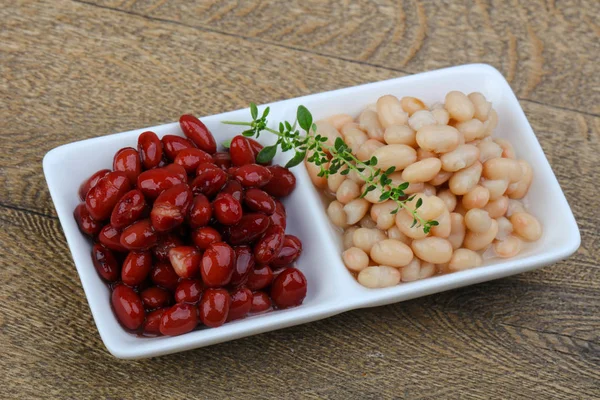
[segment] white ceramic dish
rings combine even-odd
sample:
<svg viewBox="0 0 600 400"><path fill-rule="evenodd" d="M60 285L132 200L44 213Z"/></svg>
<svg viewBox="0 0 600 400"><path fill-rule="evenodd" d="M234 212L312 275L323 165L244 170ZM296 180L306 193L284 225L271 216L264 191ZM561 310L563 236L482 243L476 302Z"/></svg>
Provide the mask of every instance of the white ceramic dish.
<svg viewBox="0 0 600 400"><path fill-rule="evenodd" d="M108 350L118 358L132 359L156 356L196 348L316 320L353 309L388 304L536 269L563 259L575 252L580 244L579 230L565 197L513 91L500 73L489 65L475 64L445 69L272 103L269 121L273 124L283 119L293 120L297 106L302 104L312 110L315 120L341 112L356 115L368 104L385 94L417 96L429 104L442 100L448 91L481 92L491 101L499 116L499 124L494 135L506 138L515 144L518 157L526 160L534 167L535 177L527 198L531 211L544 225L544 236L516 257L508 260L493 260L480 268L431 278L384 289L368 289L359 285L347 271L341 260L341 240L328 221L322 203L303 166L296 167L297 189L285 202L288 213L288 232L300 236L305 249L297 264L309 280L308 293L303 305L296 308L273 312L236 321L217 328L200 330L176 337L141 338L127 332L118 323L111 309L108 289L96 273L90 256L91 242L79 231L73 216L73 210L79 202L77 191L81 182L97 170L111 166L114 153L122 147L136 146L138 134L150 129L160 135L181 133L178 123L169 124L100 137L64 145L50 151L42 161L47 183L99 332ZM202 118L219 143L240 133L239 127L220 124L221 120L247 120L250 112L246 109ZM269 139L266 132L260 139Z"/></svg>

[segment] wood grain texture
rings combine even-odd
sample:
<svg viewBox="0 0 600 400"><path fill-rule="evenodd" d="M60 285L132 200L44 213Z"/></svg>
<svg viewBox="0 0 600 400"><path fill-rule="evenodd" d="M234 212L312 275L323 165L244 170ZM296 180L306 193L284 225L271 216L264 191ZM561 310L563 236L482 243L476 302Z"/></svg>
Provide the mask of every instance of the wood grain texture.
<svg viewBox="0 0 600 400"><path fill-rule="evenodd" d="M549 398L600 398L600 233L600 167L599 21L598 2L431 2L302 2L273 6L273 2L241 1L186 2L173 0L108 0L89 5L80 1L15 1L0 8L3 28L0 32L0 140L0 339L0 398L342 398L346 399L385 398ZM261 103L389 78L427 69L481 60L496 65L511 82L575 213L582 235L582 247L570 259L537 271L389 306L349 312L330 319L166 357L134 362L120 361L107 354L98 336L42 175L41 159L49 149L72 141L175 120L182 113L211 114L245 106L251 100Z"/></svg>

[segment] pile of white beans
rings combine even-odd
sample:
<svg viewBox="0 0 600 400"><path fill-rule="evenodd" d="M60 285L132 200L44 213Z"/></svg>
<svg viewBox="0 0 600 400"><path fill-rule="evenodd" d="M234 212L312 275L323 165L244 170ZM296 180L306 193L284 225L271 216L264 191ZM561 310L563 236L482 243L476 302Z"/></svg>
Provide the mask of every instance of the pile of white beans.
<svg viewBox="0 0 600 400"><path fill-rule="evenodd" d="M491 137L499 119L490 102L480 93L465 94L457 91L447 93L444 104L438 103L428 108L420 99L409 97L381 96L376 103L367 107L356 119L343 113L317 122L317 132L328 138L327 145L332 145L337 137L343 138L358 159L366 160L375 155L382 170L395 166L395 172L390 175L393 185L410 182L405 194L417 194L407 206L413 210L417 201L422 200L418 213L425 220L435 220L439 223L427 235L420 226L413 226L413 216L403 208L396 214L389 213L397 207L394 201L378 201L382 191L377 189L360 199L365 183L353 170L345 176L338 173L325 178L318 176L319 168L310 163L305 163L313 183L331 198L327 213L332 222L343 231L343 260L348 270L355 274L359 283L370 288L382 288L442 274L481 266L485 256L508 258L521 252L523 241L536 241L542 236L542 227L536 218L526 211L521 200L526 194L533 179L533 169L526 161L517 159L514 148L507 140Z"/></svg>

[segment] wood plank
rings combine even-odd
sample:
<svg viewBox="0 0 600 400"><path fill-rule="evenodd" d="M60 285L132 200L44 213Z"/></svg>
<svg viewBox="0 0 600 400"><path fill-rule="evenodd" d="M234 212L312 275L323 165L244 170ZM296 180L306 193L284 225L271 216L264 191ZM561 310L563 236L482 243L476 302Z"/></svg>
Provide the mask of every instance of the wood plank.
<svg viewBox="0 0 600 400"><path fill-rule="evenodd" d="M84 0L84 2L164 21L169 21L207 31L220 32L278 46L379 66L410 73L475 62L484 62L494 65L505 75L521 98L585 112L600 114L600 93L592 88L600 86L600 77L596 67L600 61L600 2L592 0L574 0L559 2L541 0L522 2L484 1L426 2L415 0L339 1L317 2L290 1L283 10L276 0L239 2L235 0L205 2L180 0L138 0L134 1Z"/></svg>

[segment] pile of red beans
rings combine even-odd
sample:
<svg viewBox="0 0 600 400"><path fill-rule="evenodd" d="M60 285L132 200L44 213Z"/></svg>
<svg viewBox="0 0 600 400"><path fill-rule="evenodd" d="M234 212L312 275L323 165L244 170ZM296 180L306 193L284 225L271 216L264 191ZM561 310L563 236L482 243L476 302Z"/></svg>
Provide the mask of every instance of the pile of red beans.
<svg viewBox="0 0 600 400"><path fill-rule="evenodd" d="M112 171L107 169L96 172L80 186L79 195L83 202L76 207L74 216L82 232L93 238L92 260L98 273L112 288L111 303L117 318L125 328L148 336L184 334L199 326L216 327L230 321L273 310L293 307L301 304L306 295L307 285L304 275L292 265L301 254L302 244L297 237L285 234L287 212L279 199L290 194L295 188L295 176L287 169L277 165L260 165L255 159L262 146L252 139L237 135L231 142L229 152L218 152L214 137L201 121L190 115L180 117L180 125L186 137L167 135L160 140L154 132L143 132L138 139L138 148L125 147L115 154Z"/></svg>

